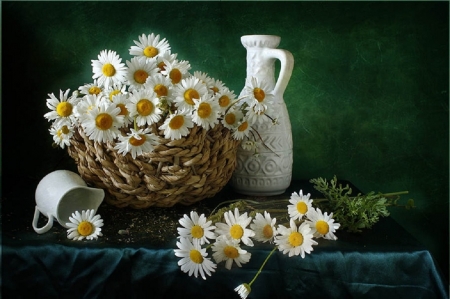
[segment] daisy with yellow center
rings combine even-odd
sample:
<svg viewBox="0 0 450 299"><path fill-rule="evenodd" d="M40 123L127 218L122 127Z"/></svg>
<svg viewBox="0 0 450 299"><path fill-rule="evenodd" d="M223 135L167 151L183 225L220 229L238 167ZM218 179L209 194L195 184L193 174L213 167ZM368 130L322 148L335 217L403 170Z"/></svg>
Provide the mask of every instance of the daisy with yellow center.
<svg viewBox="0 0 450 299"><path fill-rule="evenodd" d="M207 130L210 128L214 128L214 126L220 122L218 118L220 112L218 104L216 100L208 94L204 94L199 100L194 99L195 104L192 118L194 123L198 125Z"/></svg>
<svg viewBox="0 0 450 299"><path fill-rule="evenodd" d="M204 279L206 279L206 275L211 276L213 271L215 273L216 264L211 261L207 256L206 248L201 248L201 245L197 242L193 243L186 238L180 238L180 241L176 243L178 249L174 249L175 255L181 258L178 262L178 264L183 272L188 273L189 277L193 274L196 278L200 275Z"/></svg>
<svg viewBox="0 0 450 299"><path fill-rule="evenodd" d="M65 146L70 146L70 139L73 135L74 131L72 124L68 122L60 122L55 124L49 129L54 141L55 145L60 146L63 150Z"/></svg>
<svg viewBox="0 0 450 299"><path fill-rule="evenodd" d="M255 232L247 227L253 219L247 216L247 212L241 215L238 209L239 208L235 208L234 215L232 211L228 211L224 213L224 216L226 223L216 223L216 233L227 237L238 242L242 241L245 245L249 246L253 246L253 242L250 238L255 236Z"/></svg>
<svg viewBox="0 0 450 299"><path fill-rule="evenodd" d="M198 78L194 77L188 77L190 78L183 79L180 84L179 84L174 87L174 102L176 106L179 109L191 112L194 110L195 102L194 100L199 100L204 95L208 93L205 83L204 85Z"/></svg>
<svg viewBox="0 0 450 299"><path fill-rule="evenodd" d="M323 213L319 208L315 209L309 209L307 216L308 218L305 223L309 225L314 233L314 237L320 237L325 239L334 240L338 240L334 233L339 229L340 225L339 223L334 223L333 214L328 215L327 212Z"/></svg>
<svg viewBox="0 0 450 299"><path fill-rule="evenodd" d="M129 98L129 94L125 94L121 93L114 96L112 101L112 105L114 105L119 108L120 108L120 111L119 116L123 116L124 117L124 121L123 126L126 127L133 122L133 118L131 117L127 107L126 107L130 102Z"/></svg>
<svg viewBox="0 0 450 299"><path fill-rule="evenodd" d="M191 210L190 217L185 214L178 222L183 226L178 228L177 229L180 238L187 238L193 242L196 242L202 245L206 243L209 243L209 239L215 239L215 235L214 232L215 226L212 226L212 221L207 221L207 220L204 214L198 215L198 213Z"/></svg>
<svg viewBox="0 0 450 299"><path fill-rule="evenodd" d="M113 102L113 99L116 95L125 94L123 95L127 94L126 87L127 89L127 85L126 84L118 83L116 84L114 84L103 90L102 94L108 99L112 102Z"/></svg>
<svg viewBox="0 0 450 299"><path fill-rule="evenodd" d="M279 225L278 230L279 235L275 236L275 242L278 247L279 251L283 251L283 254L287 254L291 257L300 255L303 259L306 253L310 254L313 249L313 245L319 244L313 240L313 234L310 227L307 223L303 222L298 228L292 218L290 221L290 227L288 228L282 225Z"/></svg>
<svg viewBox="0 0 450 299"><path fill-rule="evenodd" d="M125 64L121 62L122 60L116 52L111 50L102 50L98 56L98 60L92 60L93 79L97 79L100 87L108 88L114 84L124 83L126 79L126 73L127 73Z"/></svg>
<svg viewBox="0 0 450 299"><path fill-rule="evenodd" d="M308 195L303 195L303 191L301 189L298 195L296 192L293 192L291 196L289 201L291 205L288 205L288 212L291 219L296 220L301 220L307 214L310 209L312 209L312 204L313 200L311 199L310 198L310 193L306 194Z"/></svg>
<svg viewBox="0 0 450 299"><path fill-rule="evenodd" d="M176 59L177 55L176 53L172 54L170 50L168 50L163 53L158 55L156 58L157 67L158 67L160 73L166 69L166 62L169 62L171 65Z"/></svg>
<svg viewBox="0 0 450 299"><path fill-rule="evenodd" d="M119 128L122 127L124 120L124 116L120 115L121 109L112 104L107 102L103 102L99 105L98 109L94 109L88 112L86 117L83 119L81 124L83 127L87 136L92 140L98 142L102 142L113 141L120 133Z"/></svg>
<svg viewBox="0 0 450 299"><path fill-rule="evenodd" d="M220 80L212 78L212 82L209 87L209 91L210 89L214 95L221 93L224 93L227 88L226 88L224 83Z"/></svg>
<svg viewBox="0 0 450 299"><path fill-rule="evenodd" d="M234 261L239 268L244 264L248 263L251 257L251 253L241 248L238 241L228 238L222 235L217 238L215 243L212 245L213 255L214 260L218 263L225 261L225 267L230 271Z"/></svg>
<svg viewBox="0 0 450 299"><path fill-rule="evenodd" d="M133 159L144 154L145 153L149 153L153 151L155 146L159 144L158 137L154 134L150 132L150 128L147 128L138 130L131 129L130 133L125 136L119 135L118 138L119 139L114 148L121 154L125 155L128 153L130 153Z"/></svg>
<svg viewBox="0 0 450 299"><path fill-rule="evenodd" d="M233 92L226 88L225 88L217 93L216 92L216 96L220 109L220 110L223 114L228 109L235 100L236 99L236 95Z"/></svg>
<svg viewBox="0 0 450 299"><path fill-rule="evenodd" d="M274 102L274 98L273 91L269 86L269 84L264 80L259 80L255 77L251 77L250 79L246 81L246 85L241 93L241 97L246 97L246 101L250 108L256 113L261 112L265 112L269 107L273 106Z"/></svg>
<svg viewBox="0 0 450 299"><path fill-rule="evenodd" d="M78 89L82 95L98 95L103 92L103 88L97 83L97 79L96 81L95 79L93 83L89 83L79 87Z"/></svg>
<svg viewBox="0 0 450 299"><path fill-rule="evenodd" d="M232 135L236 140L241 140L245 138L243 137L248 137L250 130L251 127L246 117L244 117L238 124L234 129Z"/></svg>
<svg viewBox="0 0 450 299"><path fill-rule="evenodd" d="M107 101L101 93L97 95L95 94L89 94L84 96L78 103L75 107L74 112L75 115L77 119L81 122L85 119L92 110L97 110L100 105L100 103Z"/></svg>
<svg viewBox="0 0 450 299"><path fill-rule="evenodd" d="M172 84L176 85L180 83L183 79L189 76L189 71L191 67L188 61L181 61L175 60L171 62L171 61L165 59L163 60L164 66L164 70L161 71L162 74L171 80ZM158 64L159 69L160 68L160 64Z"/></svg>
<svg viewBox="0 0 450 299"><path fill-rule="evenodd" d="M126 106L130 114L130 118L136 118L136 122L138 126L150 125L157 122L161 119L161 114L162 112L159 107L159 100L156 95L152 90L146 89L142 89L131 93L129 98L129 102Z"/></svg>
<svg viewBox="0 0 450 299"><path fill-rule="evenodd" d="M198 78L200 81L201 82L206 85L207 89L212 93L212 87L214 83L214 79L208 76L208 74L204 72L198 71L194 71L193 76L194 77Z"/></svg>
<svg viewBox="0 0 450 299"><path fill-rule="evenodd" d="M53 93L48 95L49 97L46 102L47 106L51 111L43 115L50 121L52 120L56 122L64 121L68 121L72 123L75 123L74 107L76 106L79 100L77 97L79 92L75 91L69 98L70 89L68 89L64 92L60 89L60 98L58 99Z"/></svg>
<svg viewBox="0 0 450 299"><path fill-rule="evenodd" d="M65 224L70 228L67 231L67 238L75 240L82 240L85 238L89 240L97 239L100 235L102 237L101 228L103 225L103 220L100 215L95 215L95 211L92 209L85 211L83 210L81 214L77 211L73 213L71 217L69 217L70 222Z"/></svg>
<svg viewBox="0 0 450 299"><path fill-rule="evenodd" d="M277 229L275 226L276 222L276 218L271 219L270 213L264 210L264 217L261 213L257 213L253 222L250 226L255 233L255 237L254 235L255 240L262 242L272 242L277 234Z"/></svg>
<svg viewBox="0 0 450 299"><path fill-rule="evenodd" d="M184 113L184 111L180 111L167 117L164 123L159 128L160 130L164 130L164 134L166 139L177 140L189 134L189 129L195 126L190 115Z"/></svg>
<svg viewBox="0 0 450 299"><path fill-rule="evenodd" d="M157 97L161 99L161 98L165 97L169 102L172 102L172 96L173 86L170 80L166 77L159 73L158 73L149 78L145 84L145 88L148 89L153 90Z"/></svg>
<svg viewBox="0 0 450 299"><path fill-rule="evenodd" d="M133 57L130 62L127 59L126 63L128 67L127 76L127 82L131 89L136 89L138 90L143 88L148 78L149 78L155 74L158 73L158 69L156 65L156 60L154 59L148 60L144 57Z"/></svg>
<svg viewBox="0 0 450 299"><path fill-rule="evenodd" d="M243 113L240 110L232 108L228 110L226 114L223 117L221 121L222 125L226 128L232 130L236 129L240 122L243 118L244 117Z"/></svg>
<svg viewBox="0 0 450 299"><path fill-rule="evenodd" d="M156 34L152 33L148 35L143 34L138 37L139 41L134 41L136 46L132 46L129 50L129 54L135 56L144 58L148 61L152 60L166 52L170 50L170 46L168 42L165 38L161 39L159 35L154 35Z"/></svg>

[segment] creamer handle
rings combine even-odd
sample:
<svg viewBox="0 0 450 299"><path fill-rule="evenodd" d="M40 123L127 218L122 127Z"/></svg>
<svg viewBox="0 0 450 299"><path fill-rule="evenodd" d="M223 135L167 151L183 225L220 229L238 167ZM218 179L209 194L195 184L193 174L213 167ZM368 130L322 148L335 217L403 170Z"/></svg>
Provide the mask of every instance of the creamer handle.
<svg viewBox="0 0 450 299"><path fill-rule="evenodd" d="M32 225L36 233L41 234L45 233L52 228L53 224L53 216L49 214L47 215L48 217L48 221L46 225L41 228L38 228L37 225L39 217L40 212L37 206L36 206L33 220Z"/></svg>

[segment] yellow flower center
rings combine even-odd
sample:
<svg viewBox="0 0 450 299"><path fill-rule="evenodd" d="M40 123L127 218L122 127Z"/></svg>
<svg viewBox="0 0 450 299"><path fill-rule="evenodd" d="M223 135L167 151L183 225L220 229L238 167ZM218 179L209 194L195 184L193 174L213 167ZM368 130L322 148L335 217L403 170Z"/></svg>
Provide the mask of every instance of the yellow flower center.
<svg viewBox="0 0 450 299"><path fill-rule="evenodd" d="M322 235L326 235L329 231L329 226L327 222L322 220L318 220L320 221L317 221L315 226L316 226L317 231Z"/></svg>
<svg viewBox="0 0 450 299"><path fill-rule="evenodd" d="M264 236L264 237L269 238L271 238L273 235L273 230L271 226L271 225L268 224L264 226L262 231Z"/></svg>
<svg viewBox="0 0 450 299"><path fill-rule="evenodd" d="M132 136L131 138L130 136L129 142L131 145L136 146L140 146L145 143L146 139L145 135L138 135L142 138L140 139L138 139Z"/></svg>
<svg viewBox="0 0 450 299"><path fill-rule="evenodd" d="M178 69L172 69L169 74L169 78L171 79L173 84L176 84L180 82L182 78L182 74L180 70Z"/></svg>
<svg viewBox="0 0 450 299"><path fill-rule="evenodd" d="M101 113L96 117L95 121L97 128L101 129L102 130L107 130L111 127L113 123L113 119L112 116L106 113Z"/></svg>
<svg viewBox="0 0 450 299"><path fill-rule="evenodd" d="M206 103L201 103L198 108L197 113L200 118L206 118L210 116L212 112L212 108L211 108L210 104Z"/></svg>
<svg viewBox="0 0 450 299"><path fill-rule="evenodd" d="M305 215L308 210L307 204L305 202L301 201L299 202L298 202L296 207L298 212L300 212L298 213Z"/></svg>
<svg viewBox="0 0 450 299"><path fill-rule="evenodd" d="M57 133L56 133L59 138L63 138L62 137L61 135L70 133L69 132L69 130L67 126L65 125L63 126L58 130L57 129Z"/></svg>
<svg viewBox="0 0 450 299"><path fill-rule="evenodd" d="M193 238L199 239L203 237L204 233L204 231L202 227L198 225L194 225L191 229L191 233Z"/></svg>
<svg viewBox="0 0 450 299"><path fill-rule="evenodd" d="M164 71L165 70L165 66L166 66L164 62L162 61L158 63L157 66L161 71Z"/></svg>
<svg viewBox="0 0 450 299"><path fill-rule="evenodd" d="M239 253L237 249L234 247L229 245L225 247L223 251L225 255L229 258L234 259L238 257L239 257Z"/></svg>
<svg viewBox="0 0 450 299"><path fill-rule="evenodd" d="M211 88L211 89L215 95L219 90L219 88L215 86Z"/></svg>
<svg viewBox="0 0 450 299"><path fill-rule="evenodd" d="M240 125L239 124L238 131L241 132L245 131L248 127L248 122L246 121L244 122Z"/></svg>
<svg viewBox="0 0 450 299"><path fill-rule="evenodd" d="M237 239L241 239L244 233L244 232L243 228L239 225L238 224L234 224L230 229L230 234L232 238Z"/></svg>
<svg viewBox="0 0 450 299"><path fill-rule="evenodd" d="M161 84L157 84L154 88L154 92L156 93L158 97L167 96L168 94L168 89L165 85Z"/></svg>
<svg viewBox="0 0 450 299"><path fill-rule="evenodd" d="M235 123L236 121L236 115L233 113L229 113L225 116L225 120L227 124L231 125Z"/></svg>
<svg viewBox="0 0 450 299"><path fill-rule="evenodd" d="M265 91L260 88L254 88L253 92L254 94L254 96L258 102L262 102L264 100L265 96Z"/></svg>
<svg viewBox="0 0 450 299"><path fill-rule="evenodd" d="M184 122L184 117L181 115L176 115L171 119L169 123L169 127L174 130L180 129L183 126Z"/></svg>
<svg viewBox="0 0 450 299"><path fill-rule="evenodd" d="M199 93L194 89L190 88L185 91L184 96L185 101L190 105L194 105L194 103L193 99L200 99Z"/></svg>
<svg viewBox="0 0 450 299"><path fill-rule="evenodd" d="M136 108L137 106L137 112L142 116L146 116L150 115L153 111L154 110L154 106L152 102L147 99L142 99L137 103Z"/></svg>
<svg viewBox="0 0 450 299"><path fill-rule="evenodd" d="M103 75L110 77L114 76L116 72L115 68L112 64L108 63L107 63L103 65L102 70Z"/></svg>
<svg viewBox="0 0 450 299"><path fill-rule="evenodd" d="M78 225L77 229L78 233L82 236L88 236L92 234L94 227L93 229L93 225L89 222L87 221L83 221Z"/></svg>
<svg viewBox="0 0 450 299"><path fill-rule="evenodd" d="M303 235L301 233L297 232L292 232L289 236L288 241L291 246L295 247L299 246L303 244Z"/></svg>
<svg viewBox="0 0 450 299"><path fill-rule="evenodd" d="M224 95L220 97L218 101L220 106L222 107L226 107L230 104L230 100L228 96Z"/></svg>
<svg viewBox="0 0 450 299"><path fill-rule="evenodd" d="M70 116L72 113L72 111L73 107L71 103L67 102L63 101L65 102L61 102L57 105L56 110L59 116L64 117Z"/></svg>
<svg viewBox="0 0 450 299"><path fill-rule="evenodd" d="M115 106L118 107L119 107L121 111L120 111L119 115L126 115L124 116L128 115L128 110L124 104L120 103Z"/></svg>
<svg viewBox="0 0 450 299"><path fill-rule="evenodd" d="M190 258L194 263L201 264L203 261L203 257L199 251L194 249L193 248L190 252Z"/></svg>
<svg viewBox="0 0 450 299"><path fill-rule="evenodd" d="M109 97L110 101L113 101L113 97L116 95L121 94L121 90L114 90L110 92Z"/></svg>
<svg viewBox="0 0 450 299"><path fill-rule="evenodd" d="M144 84L146 81L149 75L145 70L136 70L134 73L134 79L137 83L142 84Z"/></svg>
<svg viewBox="0 0 450 299"><path fill-rule="evenodd" d="M88 91L90 93L88 94L94 95L98 95L101 91L101 89L100 88L96 86L91 86L93 87L90 87Z"/></svg>
<svg viewBox="0 0 450 299"><path fill-rule="evenodd" d="M155 57L159 53L158 49L152 46L147 46L144 50L143 52L145 56L150 58Z"/></svg>

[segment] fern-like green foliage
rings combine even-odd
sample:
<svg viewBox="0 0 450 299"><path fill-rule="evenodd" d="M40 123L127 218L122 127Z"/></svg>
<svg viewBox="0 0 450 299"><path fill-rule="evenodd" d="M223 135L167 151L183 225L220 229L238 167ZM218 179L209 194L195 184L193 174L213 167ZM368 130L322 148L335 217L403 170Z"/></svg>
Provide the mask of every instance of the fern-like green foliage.
<svg viewBox="0 0 450 299"><path fill-rule="evenodd" d="M325 197L326 201L317 201L319 206L326 205L326 209L333 212L333 217L337 222L341 224L341 228L351 232L360 232L364 229L369 229L383 217L389 216L388 206L396 205L399 198L399 194L404 194L408 192L402 192L386 194L371 192L364 194L358 193L355 197L352 193L352 189L348 185L344 186L338 183L336 176L329 182L326 179L320 178L309 180L314 184L314 188L322 193ZM408 209L414 206L414 202L410 199L405 207Z"/></svg>

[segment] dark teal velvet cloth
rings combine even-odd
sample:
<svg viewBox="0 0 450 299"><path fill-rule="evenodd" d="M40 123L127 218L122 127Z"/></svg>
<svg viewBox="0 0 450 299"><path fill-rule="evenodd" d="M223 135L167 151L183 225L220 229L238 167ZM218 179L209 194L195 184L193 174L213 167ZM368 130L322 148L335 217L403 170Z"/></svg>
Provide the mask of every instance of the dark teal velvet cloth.
<svg viewBox="0 0 450 299"><path fill-rule="evenodd" d="M100 206L99 211L104 213L105 225L104 236L95 241L70 241L65 238L65 231L57 224L47 234L39 235L30 230L33 206L29 208L23 206L29 219L21 218L28 222L23 229L17 230L21 225L17 217L8 217L9 211L4 219L2 258L2 290L4 298L225 298L239 298L233 289L241 283L249 283L273 247L258 243L254 248L247 248L252 255L250 262L239 269L235 264L231 270L225 269L223 263L219 264L215 273L206 280L190 277L181 271L177 263L179 259L174 254L176 235L170 236L162 242L148 242L136 236L136 242L125 243L108 230L111 226L115 230L121 225L120 221L112 221L106 207ZM278 251L271 256L262 272L252 286L250 298L409 298L448 298L448 287L428 250L391 218L387 217L362 234L351 234L344 231L337 231L338 241L319 239L314 251L303 259L299 256L290 258ZM237 196L226 187L217 197ZM292 188L286 194L300 189L300 182L294 182ZM6 204L3 209L13 209L18 206Z"/></svg>

